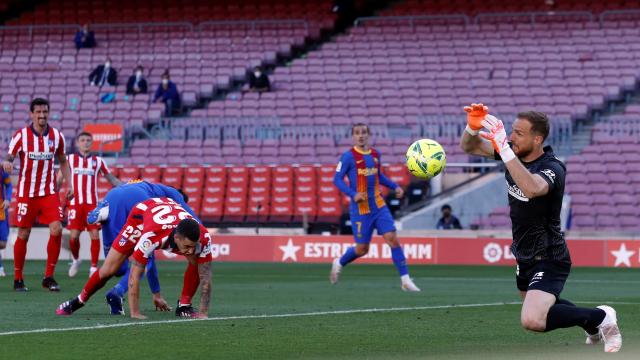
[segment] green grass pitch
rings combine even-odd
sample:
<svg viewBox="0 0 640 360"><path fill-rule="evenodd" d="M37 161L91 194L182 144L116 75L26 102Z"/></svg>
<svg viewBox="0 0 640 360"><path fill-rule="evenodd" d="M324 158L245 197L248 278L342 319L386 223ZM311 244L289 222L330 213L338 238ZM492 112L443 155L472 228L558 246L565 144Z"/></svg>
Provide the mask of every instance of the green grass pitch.
<svg viewBox="0 0 640 360"><path fill-rule="evenodd" d="M57 278L62 288L61 293L50 293L39 287L44 263L29 261L26 270L26 283L32 291L25 294L12 292L12 277L0 278L0 359L301 359L582 359L640 359L640 269L608 269L574 268L562 296L587 307L610 302L617 310L623 337L623 348L619 354L605 355L601 346L586 346L581 328L563 329L543 334L526 333L519 325L520 306L512 267L414 266L409 269L422 293L403 293L393 265L351 265L344 269L340 283L332 287L328 281L329 265L214 263L213 296L209 321L177 321L173 313L158 313L153 310L147 285L143 281L141 309L151 319L136 323L127 317L109 315L102 290L93 297L88 305L69 318L56 316L53 311L59 303L77 294L86 280L87 267L74 279L66 278L67 262L60 262ZM182 283L183 263L159 262L160 277L164 296L172 305L176 302ZM41 332L7 335L6 332L40 330ZM100 328L96 326L114 324L123 326ZM79 328L71 331L41 330ZM12 269L11 261L4 268ZM112 279L107 288L116 283Z"/></svg>

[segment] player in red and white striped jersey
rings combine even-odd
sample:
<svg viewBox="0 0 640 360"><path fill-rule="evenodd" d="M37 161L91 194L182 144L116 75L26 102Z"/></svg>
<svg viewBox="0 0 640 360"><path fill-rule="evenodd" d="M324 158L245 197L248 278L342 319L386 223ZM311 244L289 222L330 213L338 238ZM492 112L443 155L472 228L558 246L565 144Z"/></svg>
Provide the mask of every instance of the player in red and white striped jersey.
<svg viewBox="0 0 640 360"><path fill-rule="evenodd" d="M70 170L65 154L65 140L63 134L58 130L48 125L49 109L48 100L37 98L30 103L30 116L33 124L17 131L10 142L8 155L3 163L4 170L9 174L13 169L13 161L17 156L21 161L17 188L16 224L19 229L17 239L14 248L14 290L19 291L27 291L23 279L23 269L26 256L27 242L32 228L37 218L41 224L48 224L50 231L50 235L47 247L47 259L44 278L41 285L51 291L59 291L59 286L53 277L61 246L62 221L62 210L56 184L56 175L54 171L54 160L58 159L64 179L70 182ZM73 196L73 188L64 195L70 200Z"/></svg>
<svg viewBox="0 0 640 360"><path fill-rule="evenodd" d="M82 231L86 229L89 233L91 241L91 262L90 275L96 270L100 251L99 224L87 224L88 213L95 208L98 202L98 177L101 173L114 187L123 183L111 173L101 157L91 154L91 149L93 142L93 136L87 132L82 132L76 136L76 152L67 156L71 172L74 194L67 207L67 217L68 221L67 228L70 232L70 248L73 258L69 273L70 278L77 274L81 262L79 258L80 242L79 238ZM63 180L59 176L58 180L59 188Z"/></svg>

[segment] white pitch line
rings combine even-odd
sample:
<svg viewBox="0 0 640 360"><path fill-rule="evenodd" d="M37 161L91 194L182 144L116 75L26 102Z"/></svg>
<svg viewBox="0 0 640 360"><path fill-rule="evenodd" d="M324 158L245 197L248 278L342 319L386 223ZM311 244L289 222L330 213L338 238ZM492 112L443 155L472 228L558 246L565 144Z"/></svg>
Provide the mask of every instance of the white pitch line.
<svg viewBox="0 0 640 360"><path fill-rule="evenodd" d="M47 328L5 332L1 332L0 336L19 335L26 334L59 332L85 330L92 330L136 326L140 326L160 324L168 324L201 321L218 321L235 320L258 319L285 318L305 317L331 315L370 313L393 312L458 308L467 308L486 307L507 305L522 304L519 302L497 302L493 303L461 304L409 307L378 308L341 310L299 313L271 314L217 317L204 319L186 319L145 321L111 324L64 328Z"/></svg>

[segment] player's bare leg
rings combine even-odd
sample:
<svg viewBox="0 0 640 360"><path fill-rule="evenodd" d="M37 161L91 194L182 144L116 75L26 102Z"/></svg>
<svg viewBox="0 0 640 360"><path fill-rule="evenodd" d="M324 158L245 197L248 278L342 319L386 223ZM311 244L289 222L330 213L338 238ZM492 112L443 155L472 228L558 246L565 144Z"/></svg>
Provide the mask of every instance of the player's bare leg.
<svg viewBox="0 0 640 360"><path fill-rule="evenodd" d="M391 248L392 258L394 263L401 277L401 288L403 291L414 292L419 292L421 291L415 284L409 275L408 270L406 263L406 259L404 255L403 250L398 239L395 231L391 231L383 234L383 238L387 244Z"/></svg>
<svg viewBox="0 0 640 360"><path fill-rule="evenodd" d="M547 316L550 308L556 303L556 297L552 294L539 290L531 290L526 293L521 311L521 323L524 328L528 330L539 332L545 331L546 327Z"/></svg>
<svg viewBox="0 0 640 360"><path fill-rule="evenodd" d="M68 273L69 277L74 277L78 272L81 263L81 259L79 258L80 242L79 238L81 233L79 230L73 229L70 232L70 237L69 244L70 250L72 254L72 262L69 269Z"/></svg>
<svg viewBox="0 0 640 360"><path fill-rule="evenodd" d="M76 297L59 305L56 311L56 315L70 315L85 304L93 294L103 287L109 279L115 275L119 269L129 256L116 251L109 251L109 252L102 267L97 270L88 280L80 294Z"/></svg>
<svg viewBox="0 0 640 360"><path fill-rule="evenodd" d="M354 247L349 248L346 252L341 258L337 258L333 261L331 270L330 275L330 280L331 284L335 284L338 282L340 273L341 273L343 267L354 260L367 254L369 250L369 243L359 243Z"/></svg>
<svg viewBox="0 0 640 360"><path fill-rule="evenodd" d="M19 227L16 241L14 245L14 290L18 292L25 292L29 289L25 286L23 278L23 271L26 257L27 245L31 230L31 228Z"/></svg>

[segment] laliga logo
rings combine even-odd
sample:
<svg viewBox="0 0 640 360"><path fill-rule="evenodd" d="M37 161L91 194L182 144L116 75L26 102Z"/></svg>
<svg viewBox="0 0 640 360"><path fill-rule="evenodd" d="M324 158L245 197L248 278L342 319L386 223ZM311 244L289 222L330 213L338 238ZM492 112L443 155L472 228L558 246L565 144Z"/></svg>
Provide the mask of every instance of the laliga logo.
<svg viewBox="0 0 640 360"><path fill-rule="evenodd" d="M502 256L502 250L500 245L495 243L489 243L484 247L483 254L484 258L487 262L492 263L496 262L500 260Z"/></svg>

